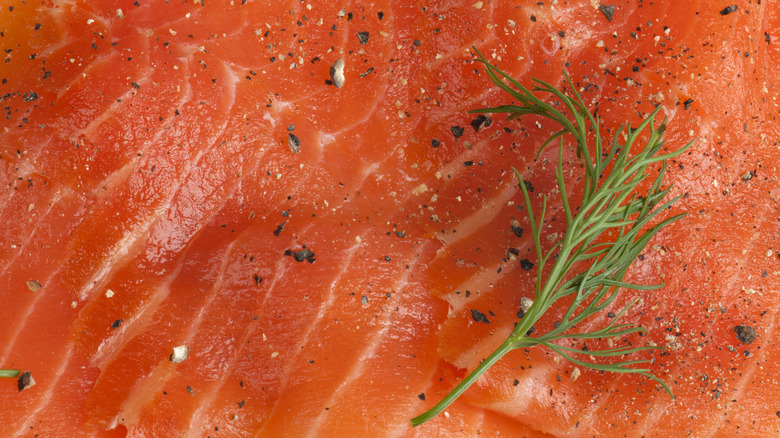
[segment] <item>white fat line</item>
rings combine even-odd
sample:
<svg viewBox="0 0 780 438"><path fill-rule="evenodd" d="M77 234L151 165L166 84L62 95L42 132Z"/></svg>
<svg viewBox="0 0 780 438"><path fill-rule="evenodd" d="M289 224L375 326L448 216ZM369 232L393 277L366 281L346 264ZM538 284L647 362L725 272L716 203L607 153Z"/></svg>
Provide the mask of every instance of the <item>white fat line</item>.
<svg viewBox="0 0 780 438"><path fill-rule="evenodd" d="M215 379L214 384L209 392L208 396L201 394L201 396L206 402L202 403L199 409L193 412L191 419L191 426L190 430L186 436L200 436L198 431L194 430L199 426L193 420L203 417L204 413L213 412L211 406L222 387L226 384L226 380L231 374L237 361L243 357L242 353L248 344L247 340L255 335L259 323L259 319L256 324L251 324L247 329L245 334L240 343L237 343L238 349L232 356L219 379ZM265 308L270 298L274 296L278 283L285 275L287 263L282 256L277 261L274 268L274 275L269 286L268 291L259 307L261 309ZM310 223L300 231L300 235L306 235L307 231L311 228L312 223Z"/></svg>
<svg viewBox="0 0 780 438"><path fill-rule="evenodd" d="M37 406L25 412L26 421L13 433L8 434L7 436L20 437L25 436L30 430L34 430L34 426L38 415L50 402L53 395L57 390L58 384L66 369L71 357L72 353L73 344L71 343L68 348L65 358L61 361L54 378L46 389L42 388L36 390L45 392L45 396L41 398Z"/></svg>
<svg viewBox="0 0 780 438"><path fill-rule="evenodd" d="M102 368L119 352L138 335L142 334L141 330L136 328L136 326L150 321L157 310L170 293L170 286L174 280L179 274L185 262L182 259L177 265L175 269L170 273L162 284L155 286L155 290L151 298L140 306L134 315L124 318L120 328L115 330L101 342L89 359L93 363ZM136 334L130 338L130 333ZM98 298L104 295L97 295Z"/></svg>
<svg viewBox="0 0 780 438"><path fill-rule="evenodd" d="M144 378L138 380L135 384L134 388L123 401L121 409L113 421L118 424L120 419L124 419L124 424L132 424L137 421L143 408L154 401L142 396L148 387L144 381L155 376L163 376L154 381L157 387L161 388L169 381L160 370L165 367L166 361L162 361ZM191 345L194 337L198 333L204 317L224 283L226 270L230 263L230 255L237 241L233 240L224 250L217 277L209 291L209 295L201 307L195 320L191 322L189 329L183 339L172 343L172 345L184 344ZM213 391L206 395L206 399L201 399L201 406L212 402L216 394ZM191 421L191 427L197 426ZM199 392L200 397L205 395ZM167 376L171 377L173 373Z"/></svg>
<svg viewBox="0 0 780 438"><path fill-rule="evenodd" d="M390 322L394 313L392 312L385 312L379 322L381 329L373 335L373 339L369 345L362 349L362 353L359 360L354 363L346 376L324 404L324 406L331 406L343 391L355 380L363 374L363 369L368 358L372 358L389 330L391 325ZM417 258L413 256L409 263L410 269L404 271L404 275L394 283L393 290L401 290L403 285L407 283L418 262ZM329 412L322 410L305 435L308 436L317 436L316 432L327 418ZM418 253L423 253L425 246L429 245L431 241L427 241L419 247ZM404 293L396 293L400 300L403 300Z"/></svg>
<svg viewBox="0 0 780 438"><path fill-rule="evenodd" d="M84 301L94 287L103 281L116 266L118 260L127 255L136 242L146 235L153 224L159 220L169 209L184 185L192 177L192 171L196 169L210 148L224 132L230 119L229 115L235 102L235 83L232 83L232 96L230 104L225 112L225 119L219 129L203 144L207 145L199 149L197 154L191 162L186 174L179 180L176 188L170 191L167 199L155 209L153 214L144 221L141 226L125 233L124 237L114 245L111 251L95 274L83 286L78 293L79 300ZM224 70L229 70L223 65Z"/></svg>
<svg viewBox="0 0 780 438"><path fill-rule="evenodd" d="M26 238L22 241L21 245L17 245L18 250L9 260L6 265L0 272L0 277L5 275L9 267L13 266L16 260L25 252L28 245L35 235L38 230L40 225L44 223L46 219L53 209L55 205L59 203L63 198L63 194L61 190L57 190L53 198L50 198L48 204L48 208L38 217L34 226L31 231L27 231ZM72 195L72 191L68 190L68 195ZM17 190L12 193L19 193Z"/></svg>

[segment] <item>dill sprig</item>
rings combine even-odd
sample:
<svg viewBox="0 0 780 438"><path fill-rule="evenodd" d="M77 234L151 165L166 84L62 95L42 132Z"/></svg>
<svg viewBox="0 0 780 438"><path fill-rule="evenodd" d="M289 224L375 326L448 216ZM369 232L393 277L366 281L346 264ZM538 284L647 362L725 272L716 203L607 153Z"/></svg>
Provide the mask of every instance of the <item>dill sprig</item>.
<svg viewBox="0 0 780 438"><path fill-rule="evenodd" d="M664 146L663 136L666 126L666 118L656 128L655 118L661 108L656 109L634 129L628 124L620 126L606 146L601 135L599 118L591 114L568 75L564 73L573 98L544 81L533 79L534 85L531 91L489 62L475 49L491 81L512 96L517 103L475 110L470 113L508 113L508 121L525 115L537 115L555 122L562 127L543 143L539 154L551 144L558 141L558 160L555 174L566 222L566 233L545 253L540 242L547 209L546 196L537 219L528 191L518 171L513 169L520 182L538 261L534 301L504 343L484 360L432 409L411 420L413 427L422 424L442 412L494 364L511 350L543 345L575 364L602 371L639 374L656 381L673 397L670 388L647 367L648 360L598 361L604 358L621 358L634 353L663 348L655 345L618 347L592 350L564 346L558 341L614 338L634 333L645 333L647 329L619 321L639 299L632 300L603 327L587 332L576 331L577 326L610 306L622 289L648 290L661 289L665 284L645 285L624 282L625 272L657 232L685 215L680 214L651 225L657 215L678 200L679 196L659 205L672 187L662 188L667 160L683 153L694 141L675 151L658 155ZM574 139L577 156L584 169L584 187L581 205L572 209L564 180L563 163L564 140L568 134ZM551 331L531 337L532 327L557 302L568 296L572 300L564 316ZM649 190L643 195L637 194L637 188L648 176L648 167L661 162L661 167ZM553 103L546 102L533 93L551 96ZM589 148L587 140L589 133L593 135L595 144ZM638 145L644 132L648 135L644 145ZM545 268L550 262L552 266L544 277Z"/></svg>

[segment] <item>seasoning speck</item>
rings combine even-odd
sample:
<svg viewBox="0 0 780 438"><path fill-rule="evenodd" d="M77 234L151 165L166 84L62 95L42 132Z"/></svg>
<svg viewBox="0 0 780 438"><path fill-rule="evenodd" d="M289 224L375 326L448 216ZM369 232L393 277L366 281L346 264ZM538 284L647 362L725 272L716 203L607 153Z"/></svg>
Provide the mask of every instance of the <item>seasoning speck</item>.
<svg viewBox="0 0 780 438"><path fill-rule="evenodd" d="M737 11L738 9L737 5L732 5L725 8L719 12L721 16L722 15L725 16Z"/></svg>
<svg viewBox="0 0 780 438"><path fill-rule="evenodd" d="M357 36L359 40L361 45L364 45L368 43L369 37L369 33L365 31L357 32Z"/></svg>
<svg viewBox="0 0 780 438"><path fill-rule="evenodd" d="M599 5L599 8L601 12L602 12L609 22L611 22L614 14L615 12L615 7L612 5Z"/></svg>
<svg viewBox="0 0 780 438"><path fill-rule="evenodd" d="M312 251L307 248L292 253L294 259L299 262L308 261L312 264L315 260L315 255Z"/></svg>
<svg viewBox="0 0 780 438"><path fill-rule="evenodd" d="M452 126L450 129L453 135L456 139L463 135L464 131L464 129L460 126L459 126L455 125L457 126Z"/></svg>
<svg viewBox="0 0 780 438"><path fill-rule="evenodd" d="M185 345L181 345L173 348L173 353L170 355L169 360L174 363L180 363L187 359L188 355L189 348Z"/></svg>
<svg viewBox="0 0 780 438"><path fill-rule="evenodd" d="M526 271L529 271L536 265L528 259L521 259L520 264L521 268Z"/></svg>
<svg viewBox="0 0 780 438"><path fill-rule="evenodd" d="M492 119L481 114L474 118L470 123L475 132L477 132L481 129L492 125Z"/></svg>
<svg viewBox="0 0 780 438"><path fill-rule="evenodd" d="M570 377L571 377L571 381L576 381L581 374L580 368L576 367L572 370Z"/></svg>
<svg viewBox="0 0 780 438"><path fill-rule="evenodd" d="M28 92L23 95L23 100L24 102L28 102L33 101L38 99L38 97L37 93L30 91L32 92Z"/></svg>
<svg viewBox="0 0 780 438"><path fill-rule="evenodd" d="M743 344L750 344L757 338L756 332L754 327L747 326L743 325L740 325L733 328L738 340Z"/></svg>
<svg viewBox="0 0 780 438"><path fill-rule="evenodd" d="M684 109L687 110L689 109L691 105L694 101L694 100L689 98L683 102L684 106Z"/></svg>
<svg viewBox="0 0 780 438"><path fill-rule="evenodd" d="M475 309L472 309L471 312L472 318L473 318L475 322L482 322L486 324L489 324L490 322L486 315L483 313Z"/></svg>
<svg viewBox="0 0 780 438"><path fill-rule="evenodd" d="M334 62L330 68L330 77L332 84L338 88L342 87L345 81L344 72L344 60L340 58Z"/></svg>
<svg viewBox="0 0 780 438"><path fill-rule="evenodd" d="M515 219L513 219L510 223L511 229L514 234L519 238L522 237L523 233L523 229L520 225L519 221Z"/></svg>
<svg viewBox="0 0 780 438"><path fill-rule="evenodd" d="M39 282L32 280L26 282L27 287L30 291L35 292L36 292L42 288L42 286Z"/></svg>
<svg viewBox="0 0 780 438"><path fill-rule="evenodd" d="M115 320L114 323L113 322L111 326L114 330L115 329L120 327L122 322L123 322L123 319L117 319L119 320Z"/></svg>
<svg viewBox="0 0 780 438"><path fill-rule="evenodd" d="M24 371L19 377L17 383L18 389L20 392L31 387L35 385L36 383L32 376L30 371Z"/></svg>
<svg viewBox="0 0 780 438"><path fill-rule="evenodd" d="M368 297L366 295L362 295L361 300L361 304L363 305L367 305L369 301Z"/></svg>
<svg viewBox="0 0 780 438"><path fill-rule="evenodd" d="M294 134L293 133L289 133L288 135L289 139L289 143L288 141L290 151L295 154L299 153L300 149L301 143L300 139Z"/></svg>
<svg viewBox="0 0 780 438"><path fill-rule="evenodd" d="M425 395L424 393L420 393L418 396L419 399L424 401L425 399Z"/></svg>

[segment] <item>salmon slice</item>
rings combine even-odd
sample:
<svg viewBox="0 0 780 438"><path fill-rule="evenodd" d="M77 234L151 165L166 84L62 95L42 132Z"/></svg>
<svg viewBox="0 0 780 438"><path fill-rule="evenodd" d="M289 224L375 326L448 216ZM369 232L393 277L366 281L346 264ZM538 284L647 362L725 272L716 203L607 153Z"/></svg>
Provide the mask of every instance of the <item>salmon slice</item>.
<svg viewBox="0 0 780 438"><path fill-rule="evenodd" d="M21 391L12 379L0 381L0 421L7 436L237 436L538 437L561 436L768 436L780 433L776 338L780 255L776 83L778 12L766 3L531 1L318 3L304 2L138 0L7 4L0 15L2 128L0 132L0 173L6 186L0 195L0 366L30 371L37 384ZM603 373L573 365L540 347L510 352L443 414L414 429L408 420L432 407L503 341L518 321L521 298L533 298L538 262L519 184L511 168L517 168L537 210L547 195L550 211L541 242L547 247L566 230L553 172L557 151L536 152L557 127L539 118L476 117L468 110L510 103L474 60L472 46L525 85L533 76L562 87L566 70L610 137L621 123L640 121L658 104L666 118L668 151L698 139L688 152L670 161L666 180L682 199L664 214L689 213L654 237L626 278L640 284L667 283L661 290L623 293L613 305L613 314L634 298L642 299L624 318L648 329L648 335L587 342L588 349L617 345L659 345L665 350L640 354L677 397L642 376ZM574 149L567 146L565 181L573 200L582 195L582 181ZM565 305L553 307L534 329L547 331L565 314ZM611 321L607 312L586 321L581 330L594 329Z"/></svg>

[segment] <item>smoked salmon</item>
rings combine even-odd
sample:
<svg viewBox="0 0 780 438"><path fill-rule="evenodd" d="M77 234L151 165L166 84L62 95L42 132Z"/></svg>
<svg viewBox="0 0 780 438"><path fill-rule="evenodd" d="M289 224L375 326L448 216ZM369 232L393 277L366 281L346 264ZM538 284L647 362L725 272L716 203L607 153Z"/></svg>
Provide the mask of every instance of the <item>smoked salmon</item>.
<svg viewBox="0 0 780 438"><path fill-rule="evenodd" d="M0 98L5 115L0 132L0 295L0 367L25 371L33 380L0 379L0 437L330 437L771 436L780 434L779 348L780 276L778 84L780 9L766 1L493 0L336 2L239 0L13 1L0 9ZM472 46L522 84L534 77L563 88L565 70L607 131L643 118L657 106L668 119L665 137L671 151L697 138L686 153L670 161L665 181L681 199L668 214L689 213L657 235L628 272L627 282L666 285L657 291L629 291L614 307L641 298L624 318L649 330L626 341L665 347L642 355L675 396L643 376L604 373L573 365L542 346L510 352L442 414L414 429L409 420L433 406L500 344L518 320L521 298L533 298L537 262L515 167L537 203L555 193L554 154L536 154L557 127L533 117L511 120L467 111L510 103L476 61ZM582 192L576 160L570 158L566 184ZM539 324L552 326L566 309L553 308ZM546 234L562 233L561 221L550 222Z"/></svg>

